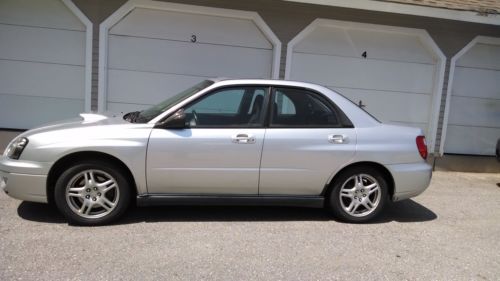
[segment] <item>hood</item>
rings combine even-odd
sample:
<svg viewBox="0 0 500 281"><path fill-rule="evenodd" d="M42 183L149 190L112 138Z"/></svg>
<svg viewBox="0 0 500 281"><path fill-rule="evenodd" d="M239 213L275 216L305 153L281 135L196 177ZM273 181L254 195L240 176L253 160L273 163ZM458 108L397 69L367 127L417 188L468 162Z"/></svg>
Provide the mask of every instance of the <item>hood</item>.
<svg viewBox="0 0 500 281"><path fill-rule="evenodd" d="M55 130L60 130L94 126L99 125L108 125L131 124L124 120L123 119L123 114L115 114L111 112L106 112L102 113L83 113L79 114L79 117L68 119L50 123L45 124L35 128L29 130L22 134L22 136L31 135L45 132Z"/></svg>
<svg viewBox="0 0 500 281"><path fill-rule="evenodd" d="M34 129L27 131L19 136L28 138L28 144L23 151L20 159L44 162L52 162L68 154L80 151L95 151L115 155L131 153L143 153L147 144L150 133L153 125L145 123L130 123L122 119L122 115L109 113L97 114L91 114L85 113L76 118L44 125Z"/></svg>

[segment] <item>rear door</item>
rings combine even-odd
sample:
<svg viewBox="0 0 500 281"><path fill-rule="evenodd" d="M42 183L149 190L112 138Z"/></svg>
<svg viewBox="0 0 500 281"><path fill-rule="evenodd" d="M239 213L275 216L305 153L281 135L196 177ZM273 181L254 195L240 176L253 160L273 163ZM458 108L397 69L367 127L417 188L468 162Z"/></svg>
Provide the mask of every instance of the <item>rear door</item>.
<svg viewBox="0 0 500 281"><path fill-rule="evenodd" d="M274 88L272 92L269 125L266 133L261 164L259 194L264 195L280 194L307 195L319 195L334 172L354 156L356 145L356 133L354 128L343 114L329 99L318 93L303 89L295 88Z"/></svg>

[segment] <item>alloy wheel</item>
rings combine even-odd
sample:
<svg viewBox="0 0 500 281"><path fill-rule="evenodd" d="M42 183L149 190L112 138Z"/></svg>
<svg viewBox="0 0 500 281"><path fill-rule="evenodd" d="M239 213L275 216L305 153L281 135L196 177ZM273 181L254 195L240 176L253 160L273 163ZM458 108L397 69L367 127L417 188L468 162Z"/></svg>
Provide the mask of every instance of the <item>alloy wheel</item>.
<svg viewBox="0 0 500 281"><path fill-rule="evenodd" d="M101 170L85 170L73 176L66 187L65 195L67 204L73 212L79 216L92 219L104 217L114 210L120 198L120 194L117 182L111 175Z"/></svg>
<svg viewBox="0 0 500 281"><path fill-rule="evenodd" d="M363 217L368 215L375 211L381 200L381 194L380 185L375 178L367 174L356 174L347 179L341 186L339 199L341 206L345 212L354 217Z"/></svg>

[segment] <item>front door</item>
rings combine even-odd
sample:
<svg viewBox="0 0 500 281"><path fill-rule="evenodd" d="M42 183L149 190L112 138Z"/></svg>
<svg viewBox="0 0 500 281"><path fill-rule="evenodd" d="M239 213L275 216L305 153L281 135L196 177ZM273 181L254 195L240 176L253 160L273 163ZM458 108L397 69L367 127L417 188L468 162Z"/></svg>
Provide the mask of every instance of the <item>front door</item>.
<svg viewBox="0 0 500 281"><path fill-rule="evenodd" d="M203 96L184 108L187 122L185 129L153 129L149 142L147 156L147 178L148 192L152 194L241 194L254 195L258 194L259 174L259 169L265 130L263 126L263 102L267 93L267 87L247 87L239 86L229 88L217 89Z"/></svg>

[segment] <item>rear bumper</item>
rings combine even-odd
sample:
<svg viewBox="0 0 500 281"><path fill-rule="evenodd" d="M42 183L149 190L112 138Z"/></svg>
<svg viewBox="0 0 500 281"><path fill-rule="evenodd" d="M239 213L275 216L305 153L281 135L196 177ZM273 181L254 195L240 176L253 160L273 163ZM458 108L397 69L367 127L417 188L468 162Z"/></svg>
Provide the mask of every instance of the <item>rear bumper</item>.
<svg viewBox="0 0 500 281"><path fill-rule="evenodd" d="M387 165L387 167L391 173L394 179L395 186L394 193L392 197L392 201L398 201L414 197L420 194L427 189L430 183L432 175L432 168L429 164L422 162L423 163L399 164L391 165Z"/></svg>
<svg viewBox="0 0 500 281"><path fill-rule="evenodd" d="M47 176L45 173L47 169L48 163L39 163L9 159L4 156L0 157L0 189L4 191L8 196L21 200L35 202L47 203L46 184Z"/></svg>

